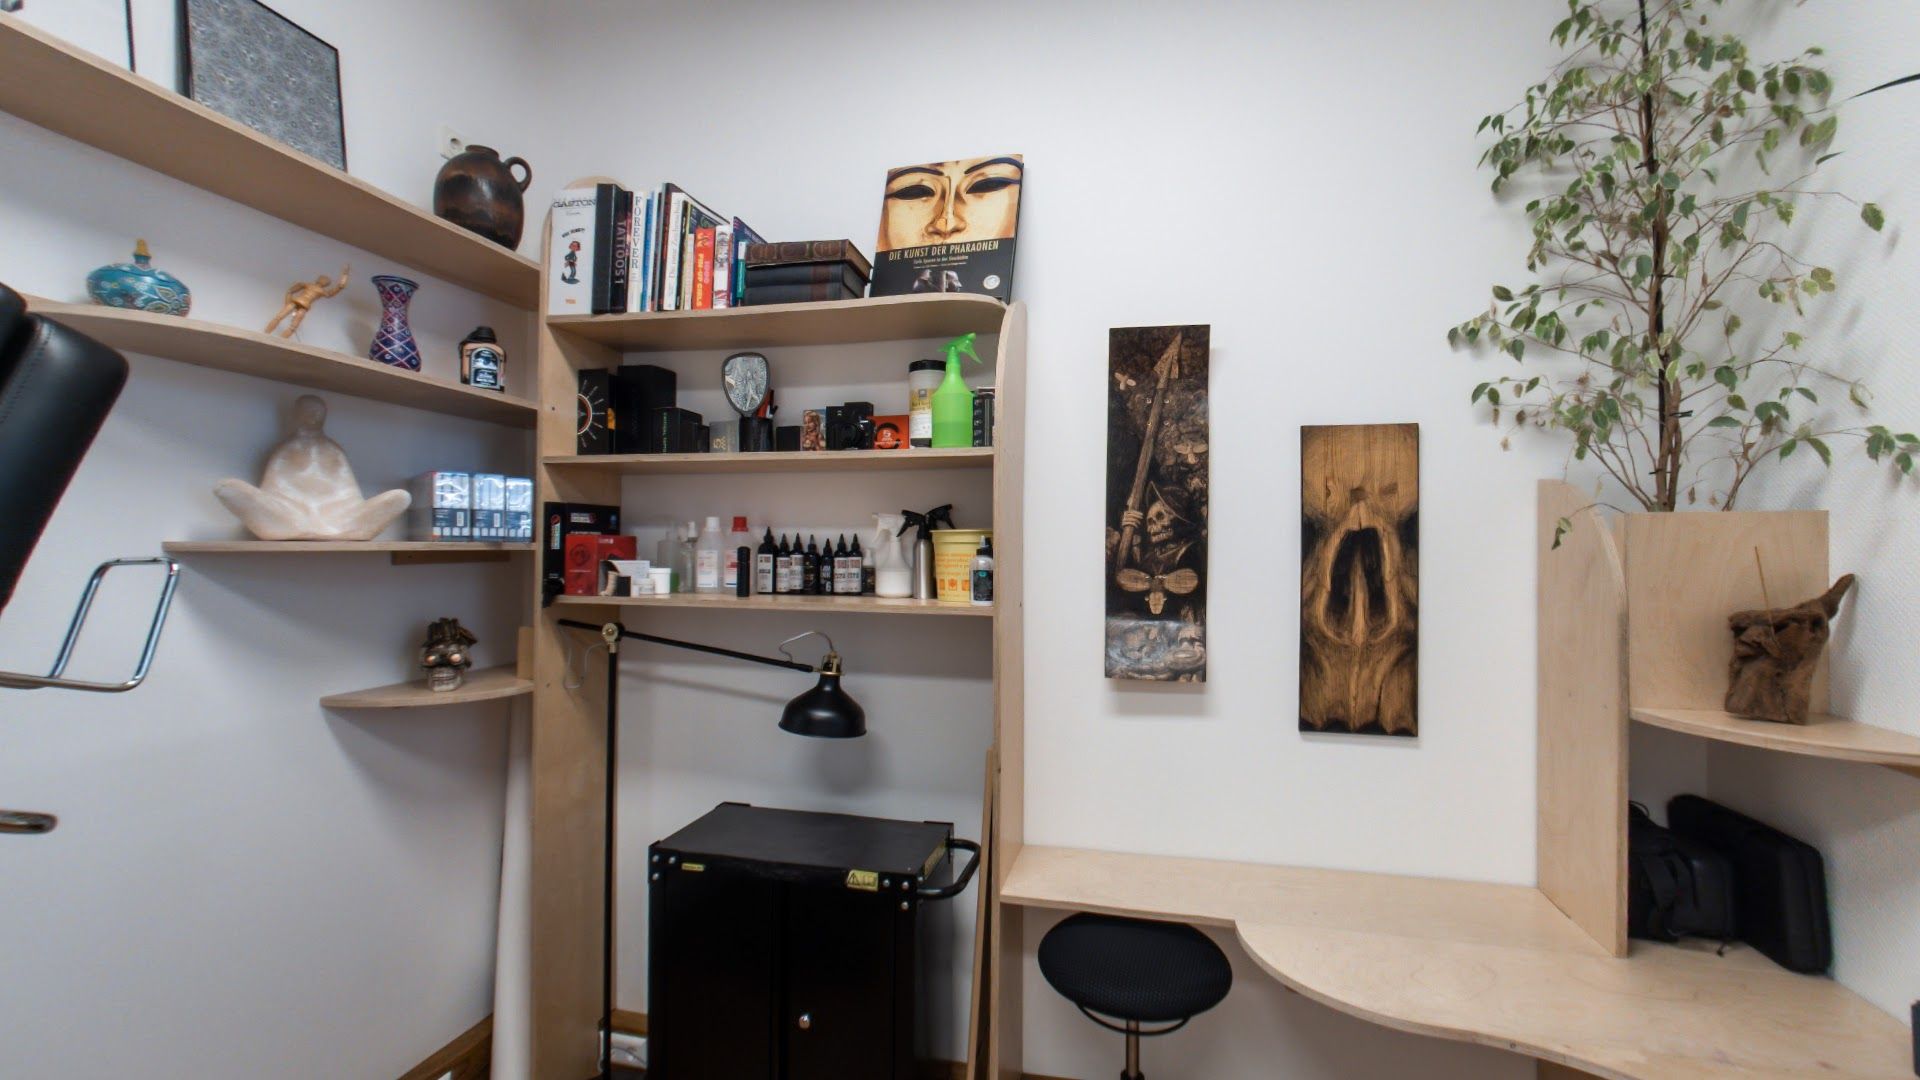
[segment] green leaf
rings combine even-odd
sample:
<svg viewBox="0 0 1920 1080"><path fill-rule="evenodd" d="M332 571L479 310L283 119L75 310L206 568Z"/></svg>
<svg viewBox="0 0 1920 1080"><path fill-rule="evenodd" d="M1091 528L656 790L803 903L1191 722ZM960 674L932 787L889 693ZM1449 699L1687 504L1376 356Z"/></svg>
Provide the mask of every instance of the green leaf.
<svg viewBox="0 0 1920 1080"><path fill-rule="evenodd" d="M1874 231L1881 231L1885 222L1882 210L1875 203L1865 203L1861 210L1862 220Z"/></svg>
<svg viewBox="0 0 1920 1080"><path fill-rule="evenodd" d="M1781 446L1779 450L1779 458L1783 460L1790 456L1796 448L1798 440L1794 439L1787 439Z"/></svg>
<svg viewBox="0 0 1920 1080"><path fill-rule="evenodd" d="M1557 519L1555 532L1551 548L1558 549L1564 536L1572 527L1570 520L1564 517Z"/></svg>
<svg viewBox="0 0 1920 1080"><path fill-rule="evenodd" d="M1490 383L1483 382L1476 387L1471 397L1470 404L1478 403L1482 397L1487 395L1491 388Z"/></svg>
<svg viewBox="0 0 1920 1080"><path fill-rule="evenodd" d="M1741 422L1737 419L1733 417L1723 415L1712 419L1707 426L1710 428L1738 428L1742 426Z"/></svg>
<svg viewBox="0 0 1920 1080"><path fill-rule="evenodd" d="M1715 369L1714 378L1718 383L1730 390L1735 389L1738 384L1738 374L1731 366L1723 365Z"/></svg>
<svg viewBox="0 0 1920 1080"><path fill-rule="evenodd" d="M1904 474L1912 475L1914 464L1911 454L1906 452L1902 452L1896 456L1895 462Z"/></svg>
<svg viewBox="0 0 1920 1080"><path fill-rule="evenodd" d="M1804 387L1796 387L1795 391L1810 401L1817 404L1818 400L1817 395L1811 389Z"/></svg>
<svg viewBox="0 0 1920 1080"><path fill-rule="evenodd" d="M1830 467L1832 463L1832 454L1830 448L1820 439L1809 436L1804 440L1818 455L1824 464Z"/></svg>
<svg viewBox="0 0 1920 1080"><path fill-rule="evenodd" d="M1496 300L1504 302L1514 300L1514 295L1510 288L1500 285L1495 285L1492 289L1492 294Z"/></svg>

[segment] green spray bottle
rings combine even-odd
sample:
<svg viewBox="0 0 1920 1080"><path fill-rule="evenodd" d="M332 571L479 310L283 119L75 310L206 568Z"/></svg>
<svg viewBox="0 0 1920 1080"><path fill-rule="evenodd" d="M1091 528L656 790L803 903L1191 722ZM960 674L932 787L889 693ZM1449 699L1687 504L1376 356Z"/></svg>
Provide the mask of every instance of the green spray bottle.
<svg viewBox="0 0 1920 1080"><path fill-rule="evenodd" d="M959 448L972 446L973 432L973 395L962 378L961 354L965 353L977 363L983 362L974 349L975 333L969 332L946 343L946 370L944 380L931 396L933 428L932 445L936 448Z"/></svg>

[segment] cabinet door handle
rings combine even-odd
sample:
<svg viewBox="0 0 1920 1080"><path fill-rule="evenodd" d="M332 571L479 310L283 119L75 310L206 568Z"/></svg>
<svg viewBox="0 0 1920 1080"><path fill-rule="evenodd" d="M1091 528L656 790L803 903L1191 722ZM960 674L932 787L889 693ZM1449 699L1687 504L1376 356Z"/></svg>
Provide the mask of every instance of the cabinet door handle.
<svg viewBox="0 0 1920 1080"><path fill-rule="evenodd" d="M797 1026L803 1031L810 1030L813 1022L810 1013L802 1013L797 1020Z"/></svg>

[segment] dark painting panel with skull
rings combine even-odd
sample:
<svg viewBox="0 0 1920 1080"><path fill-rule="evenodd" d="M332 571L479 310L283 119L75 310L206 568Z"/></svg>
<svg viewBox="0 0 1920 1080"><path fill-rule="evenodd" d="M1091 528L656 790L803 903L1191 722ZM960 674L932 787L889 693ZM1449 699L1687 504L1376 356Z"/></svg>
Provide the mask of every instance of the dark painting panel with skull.
<svg viewBox="0 0 1920 1080"><path fill-rule="evenodd" d="M1418 425L1307 426L1302 428L1302 591L1300 657L1300 726L1302 731L1417 736L1417 704L1419 444Z"/></svg>
<svg viewBox="0 0 1920 1080"><path fill-rule="evenodd" d="M1205 631L1209 465L1208 378L1210 327L1200 325L1112 329L1109 338L1108 473L1107 481L1105 671L1108 678L1176 682L1206 681Z"/></svg>

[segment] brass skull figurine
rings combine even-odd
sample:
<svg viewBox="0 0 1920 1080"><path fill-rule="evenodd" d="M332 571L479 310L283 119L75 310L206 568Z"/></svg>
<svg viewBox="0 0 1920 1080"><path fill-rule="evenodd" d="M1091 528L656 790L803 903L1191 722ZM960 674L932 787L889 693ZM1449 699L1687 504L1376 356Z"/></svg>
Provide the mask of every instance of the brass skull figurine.
<svg viewBox="0 0 1920 1080"><path fill-rule="evenodd" d="M421 651L421 666L426 671L429 688L437 693L456 690L463 684L465 674L472 665L471 646L477 643L477 637L460 625L457 619L448 617L432 622Z"/></svg>

